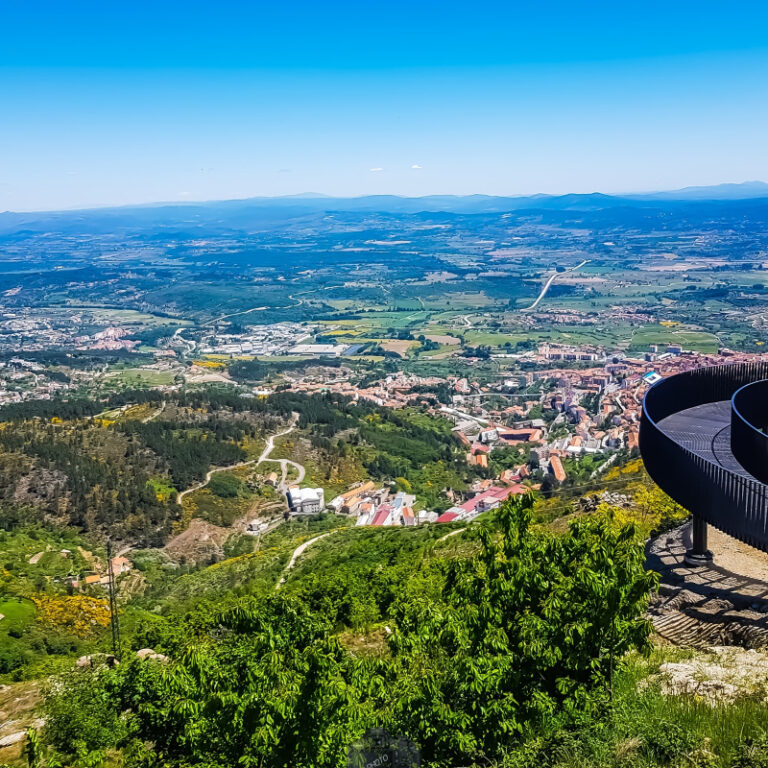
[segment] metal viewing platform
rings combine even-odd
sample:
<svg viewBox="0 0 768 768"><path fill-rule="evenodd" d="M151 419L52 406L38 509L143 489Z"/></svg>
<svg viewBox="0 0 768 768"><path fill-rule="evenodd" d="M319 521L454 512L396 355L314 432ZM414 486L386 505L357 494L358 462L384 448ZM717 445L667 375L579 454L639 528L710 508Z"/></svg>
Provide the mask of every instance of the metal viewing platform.
<svg viewBox="0 0 768 768"><path fill-rule="evenodd" d="M708 367L677 374L654 384L646 393L643 403L639 441L643 460L652 479L672 498L693 514L693 545L686 558L693 564L705 564L713 558L707 547L707 523L757 549L768 552L768 380L768 362L761 361Z"/></svg>

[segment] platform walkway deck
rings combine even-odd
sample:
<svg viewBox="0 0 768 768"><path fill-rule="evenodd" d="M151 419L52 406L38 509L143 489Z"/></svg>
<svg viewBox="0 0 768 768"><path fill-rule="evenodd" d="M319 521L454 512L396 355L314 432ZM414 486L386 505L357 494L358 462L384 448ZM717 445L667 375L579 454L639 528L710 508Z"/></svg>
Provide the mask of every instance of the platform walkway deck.
<svg viewBox="0 0 768 768"><path fill-rule="evenodd" d="M732 454L730 445L731 413L730 400L705 404L680 411L660 421L658 425L661 430L683 447L710 461L723 467L734 473L747 478L754 479L739 463Z"/></svg>

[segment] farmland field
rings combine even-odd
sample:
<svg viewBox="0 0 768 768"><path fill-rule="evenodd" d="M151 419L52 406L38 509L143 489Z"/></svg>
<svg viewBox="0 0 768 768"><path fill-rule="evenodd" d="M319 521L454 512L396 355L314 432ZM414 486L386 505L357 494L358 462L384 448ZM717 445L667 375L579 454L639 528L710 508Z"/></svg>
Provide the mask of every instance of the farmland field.
<svg viewBox="0 0 768 768"><path fill-rule="evenodd" d="M650 344L662 346L669 344L679 345L685 349L708 353L713 353L717 351L720 342L717 336L703 331L680 329L674 327L649 326L636 330L632 336L631 347L635 349L647 349Z"/></svg>

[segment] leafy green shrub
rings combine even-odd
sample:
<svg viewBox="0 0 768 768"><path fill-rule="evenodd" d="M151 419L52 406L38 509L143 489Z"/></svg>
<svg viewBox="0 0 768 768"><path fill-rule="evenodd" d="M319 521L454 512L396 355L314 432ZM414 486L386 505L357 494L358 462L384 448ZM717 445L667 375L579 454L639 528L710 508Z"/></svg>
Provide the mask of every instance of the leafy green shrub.
<svg viewBox="0 0 768 768"><path fill-rule="evenodd" d="M115 746L126 733L112 688L112 671L104 667L73 670L59 677L48 686L44 693L46 716L44 732L45 738L56 750L65 755L83 755Z"/></svg>
<svg viewBox="0 0 768 768"><path fill-rule="evenodd" d="M174 661L168 666L135 658L121 665L114 674L121 709L132 711L131 724L138 739L153 744L157 763L166 766L205 765L209 766L258 765L267 768L290 765L304 768L342 765L348 745L365 731L367 721L353 660L327 632L327 625L290 599L274 597L261 602L248 598L216 613L198 613L189 623L166 633L163 648Z"/></svg>
<svg viewBox="0 0 768 768"><path fill-rule="evenodd" d="M243 489L243 484L239 478L232 474L227 472L220 472L212 475L207 488L215 495L221 498L234 498L238 496Z"/></svg>
<svg viewBox="0 0 768 768"><path fill-rule="evenodd" d="M17 642L6 642L0 645L0 674L5 674L13 671L23 666L26 661L26 656L23 650Z"/></svg>
<svg viewBox="0 0 768 768"><path fill-rule="evenodd" d="M392 640L397 681L401 692L395 705L396 716L404 731L421 745L424 758L440 761L486 762L513 744L524 729L562 710L597 710L619 662L630 648L646 649L651 628L643 616L649 593L656 583L655 575L645 571L643 545L632 526L617 527L608 517L590 518L573 523L565 537L531 530L532 498L517 497L504 503L498 517L500 533L487 526L480 530L481 552L470 560L455 561L448 572L443 605L417 598L399 602L396 612L398 630Z"/></svg>
<svg viewBox="0 0 768 768"><path fill-rule="evenodd" d="M754 737L747 738L740 746L730 765L730 768L768 768L768 735L764 732Z"/></svg>
<svg viewBox="0 0 768 768"><path fill-rule="evenodd" d="M673 762L677 765L694 751L698 741L694 734L682 727L677 723L667 720L659 720L653 719L645 724L642 735L642 746L641 751L654 760L663 764Z"/></svg>

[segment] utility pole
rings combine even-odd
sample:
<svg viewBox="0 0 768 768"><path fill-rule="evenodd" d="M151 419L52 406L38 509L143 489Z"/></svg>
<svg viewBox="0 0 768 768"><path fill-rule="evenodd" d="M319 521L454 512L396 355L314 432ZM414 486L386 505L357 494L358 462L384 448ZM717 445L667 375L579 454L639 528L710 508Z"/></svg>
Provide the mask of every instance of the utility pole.
<svg viewBox="0 0 768 768"><path fill-rule="evenodd" d="M119 660L121 655L119 621L119 618L117 606L113 565L112 562L112 549L111 540L107 539L108 576L109 601L110 605L110 620L111 626L113 655Z"/></svg>

